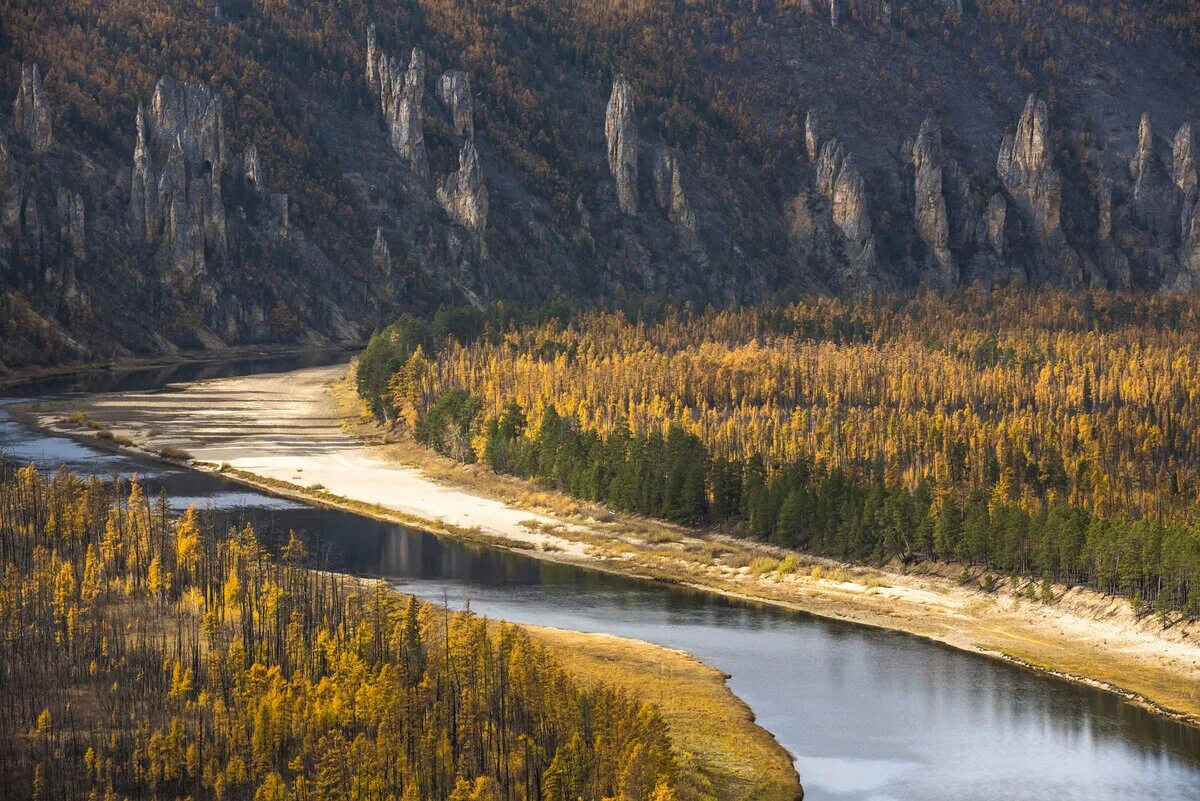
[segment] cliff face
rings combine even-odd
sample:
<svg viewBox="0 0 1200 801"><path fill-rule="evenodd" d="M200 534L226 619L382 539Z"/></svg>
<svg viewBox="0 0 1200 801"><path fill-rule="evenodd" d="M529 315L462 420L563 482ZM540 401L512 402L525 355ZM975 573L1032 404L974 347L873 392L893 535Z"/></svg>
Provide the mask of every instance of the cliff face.
<svg viewBox="0 0 1200 801"><path fill-rule="evenodd" d="M637 215L638 169L638 139L636 115L634 104L633 90L628 80L619 75L614 82L606 113L604 130L607 146L609 168L616 186L618 203L622 212L629 215Z"/></svg>
<svg viewBox="0 0 1200 801"><path fill-rule="evenodd" d="M517 3L511 15L485 4L447 13L439 4L230 4L217 16L196 7L162 7L150 17L106 0L69 8L87 34L71 59L46 60L70 36L67 16L26 0L14 0L8 17L13 62L0 89L0 298L32 333L0 356L3 363L238 343L354 340L402 310L507 297L531 303L561 296L604 298L653 293L716 303L750 301L780 289L856 293L929 287L950 293L971 284L1200 291L1200 204L1192 122L1200 113L1200 75L1178 2L1159 0L1135 24L1096 0L1084 16L1043 4L818 0L758 9L764 24L743 26L745 13L728 7L688 6L672 14L641 11L636 25L612 8ZM148 59L163 36L196 43L185 55ZM321 31L315 36L265 41L263 31Z"/></svg>

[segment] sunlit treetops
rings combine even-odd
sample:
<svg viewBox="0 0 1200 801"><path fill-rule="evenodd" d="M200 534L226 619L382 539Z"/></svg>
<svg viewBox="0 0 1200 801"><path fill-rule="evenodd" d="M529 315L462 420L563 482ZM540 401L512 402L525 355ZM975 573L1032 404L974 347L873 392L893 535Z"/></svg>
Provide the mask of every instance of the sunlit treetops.
<svg viewBox="0 0 1200 801"><path fill-rule="evenodd" d="M304 542L294 534L276 557L267 551L250 528L223 533L192 509L176 518L164 499L148 500L136 480L119 496L111 485L63 473L47 479L31 468L16 471L0 462L0 744L0 768L12 797L252 799L258 801L381 799L475 801L602 799L657 801L700 797L694 775L680 766L658 710L604 686L581 687L519 629L432 607L374 584L306 568Z"/></svg>

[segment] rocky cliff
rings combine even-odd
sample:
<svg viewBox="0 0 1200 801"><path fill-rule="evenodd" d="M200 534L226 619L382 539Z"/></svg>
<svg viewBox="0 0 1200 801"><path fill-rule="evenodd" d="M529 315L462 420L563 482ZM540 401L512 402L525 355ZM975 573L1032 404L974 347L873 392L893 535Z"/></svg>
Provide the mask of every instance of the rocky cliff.
<svg viewBox="0 0 1200 801"><path fill-rule="evenodd" d="M638 143L637 122L633 90L628 80L623 76L618 76L614 81L606 113L604 130L607 147L609 168L616 186L618 203L622 212L631 215L637 215L638 175Z"/></svg>
<svg viewBox="0 0 1200 801"><path fill-rule="evenodd" d="M674 9L589 7L517 0L512 14L489 3L450 11L432 0L409 4L222 4L221 14L170 3L143 15L124 3L66 1L62 9L14 0L5 19L9 68L0 76L0 286L4 364L245 343L354 341L402 310L502 298L532 303L562 296L618 300L659 294L716 303L751 301L778 290L850 293L1006 284L1157 291L1200 291L1200 202L1192 125L1200 113L1200 71L1191 33L1200 21L1183 0L1149 0L1142 14L1097 0L1071 6L1001 2L822 0L747 9L737 0ZM193 43L157 55L161 41Z"/></svg>

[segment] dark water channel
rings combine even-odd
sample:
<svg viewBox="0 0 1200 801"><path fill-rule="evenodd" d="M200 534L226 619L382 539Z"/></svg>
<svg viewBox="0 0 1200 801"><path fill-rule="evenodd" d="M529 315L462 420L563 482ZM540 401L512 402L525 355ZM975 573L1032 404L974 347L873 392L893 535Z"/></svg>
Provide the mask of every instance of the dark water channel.
<svg viewBox="0 0 1200 801"><path fill-rule="evenodd" d="M232 522L249 520L269 542L294 529L304 532L313 550L335 569L388 577L402 590L498 618L635 637L688 651L731 675L730 687L753 707L760 722L794 754L809 798L922 801L1200 799L1200 732L1132 707L1109 694L1077 686L915 638L536 560L343 513L276 499L215 477L101 452L60 437L44 436L12 420L0 407L0 453L53 470L63 464L84 473L140 475L154 492L164 487L180 508L192 503ZM344 359L343 353L254 359L62 378L0 392L7 400L74 393L158 388L172 381L292 369ZM669 675L657 681L658 693L670 693Z"/></svg>

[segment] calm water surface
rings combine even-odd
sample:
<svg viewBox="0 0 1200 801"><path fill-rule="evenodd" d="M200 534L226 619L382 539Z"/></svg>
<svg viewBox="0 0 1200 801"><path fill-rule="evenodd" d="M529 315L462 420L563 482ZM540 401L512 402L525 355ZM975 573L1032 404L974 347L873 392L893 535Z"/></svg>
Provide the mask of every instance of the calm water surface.
<svg viewBox="0 0 1200 801"><path fill-rule="evenodd" d="M109 475L139 474L153 489L166 488L178 509L192 503L230 522L252 521L268 542L280 539L290 528L305 532L313 551L332 568L391 578L399 589L497 618L635 637L688 651L729 674L732 689L752 706L760 722L794 754L809 800L918 801L1200 799L1200 733L1125 704L1112 695L1080 687L915 638L536 560L272 497L211 476L103 453L60 437L45 436L16 423L0 409L0 453L50 469L64 464L78 471ZM9 391L8 396L46 396L75 392L155 388L171 381L290 369L342 359L341 353L249 360L60 379ZM664 697L672 691L669 674L656 679L653 690Z"/></svg>

